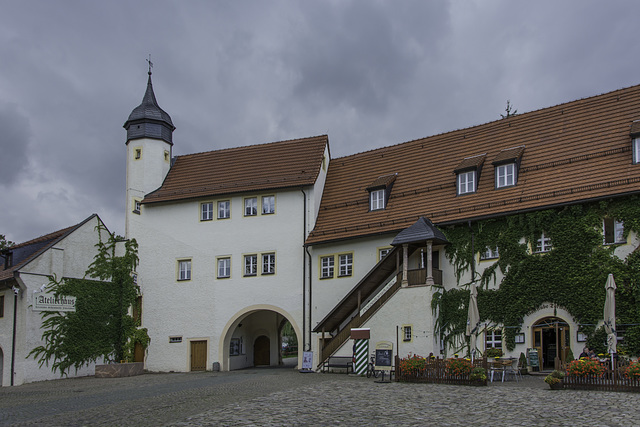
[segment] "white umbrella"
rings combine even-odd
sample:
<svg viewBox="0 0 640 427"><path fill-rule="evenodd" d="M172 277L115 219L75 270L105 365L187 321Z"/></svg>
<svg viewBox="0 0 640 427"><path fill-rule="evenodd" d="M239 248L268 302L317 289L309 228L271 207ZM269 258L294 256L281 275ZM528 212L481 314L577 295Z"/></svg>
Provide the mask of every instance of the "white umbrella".
<svg viewBox="0 0 640 427"><path fill-rule="evenodd" d="M470 348L472 359L473 360L476 348L477 331L480 318L477 303L477 291L476 287L473 282L471 285L470 295L466 333L467 336L470 336Z"/></svg>
<svg viewBox="0 0 640 427"><path fill-rule="evenodd" d="M617 346L615 311L616 313L615 304L615 294L616 286L613 275L609 274L605 287L606 291L606 296L604 310L604 324L607 334L608 348L608 352L612 354L616 353L616 344Z"/></svg>

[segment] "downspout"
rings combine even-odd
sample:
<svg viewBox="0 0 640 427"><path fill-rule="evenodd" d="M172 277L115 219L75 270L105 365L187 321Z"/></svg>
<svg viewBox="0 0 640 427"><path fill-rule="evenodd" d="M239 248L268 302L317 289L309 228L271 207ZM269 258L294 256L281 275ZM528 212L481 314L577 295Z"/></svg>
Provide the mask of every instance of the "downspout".
<svg viewBox="0 0 640 427"><path fill-rule="evenodd" d="M13 285L12 289L14 293L14 300L13 321L12 344L11 369L11 376L10 385L14 387L15 365L16 344L17 328L17 317L18 299L18 295L20 291L20 288Z"/></svg>
<svg viewBox="0 0 640 427"><path fill-rule="evenodd" d="M304 243L306 239L306 226L307 196L303 188L300 189L303 194L303 323L302 328L303 336L302 338L303 350L307 350L306 341L306 319L307 315L306 310L306 259L306 247Z"/></svg>
<svg viewBox="0 0 640 427"><path fill-rule="evenodd" d="M472 254L471 265L471 283L475 283L475 248L474 235L473 230L471 226L471 222L469 219L468 224L468 225L471 235L471 250Z"/></svg>

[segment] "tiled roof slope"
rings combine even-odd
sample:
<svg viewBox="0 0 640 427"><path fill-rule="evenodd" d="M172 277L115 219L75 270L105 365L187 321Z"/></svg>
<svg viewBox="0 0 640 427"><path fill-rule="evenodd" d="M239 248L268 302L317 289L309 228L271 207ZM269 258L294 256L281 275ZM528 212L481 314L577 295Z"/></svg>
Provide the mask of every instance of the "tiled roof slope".
<svg viewBox="0 0 640 427"><path fill-rule="evenodd" d="M207 197L233 193L279 189L313 184L318 176L322 164L325 148L328 143L328 135L226 149L177 157L162 186L157 190L144 196L143 203L165 202L200 197Z"/></svg>
<svg viewBox="0 0 640 427"><path fill-rule="evenodd" d="M66 236L78 226L73 226L39 237L23 243L17 244L7 249L14 253L13 260L13 265L7 269L4 269L4 264L3 260L0 260L0 281L13 277L13 273L18 270L34 258L43 252L61 238Z"/></svg>
<svg viewBox="0 0 640 427"><path fill-rule="evenodd" d="M634 86L605 94L575 101L468 128L331 160L316 227L307 239L307 245L388 232L396 232L410 226L422 215L439 225L614 196L640 192L640 164L632 164L631 139L630 135L632 123L640 118L640 86ZM503 150L523 146L517 185L508 188L494 189L494 162ZM466 157L485 154L486 161L482 169L476 193L456 196L456 177L454 171ZM367 188L376 177L398 173L386 209L370 212Z"/></svg>

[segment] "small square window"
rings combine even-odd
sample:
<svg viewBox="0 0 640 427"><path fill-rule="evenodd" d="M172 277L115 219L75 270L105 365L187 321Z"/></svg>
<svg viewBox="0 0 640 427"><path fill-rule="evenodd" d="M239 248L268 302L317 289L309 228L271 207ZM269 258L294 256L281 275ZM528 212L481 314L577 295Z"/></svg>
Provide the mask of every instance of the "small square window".
<svg viewBox="0 0 640 427"><path fill-rule="evenodd" d="M257 255L245 255L244 260L244 276L256 276L257 274Z"/></svg>
<svg viewBox="0 0 640 427"><path fill-rule="evenodd" d="M253 197L252 198L248 198L244 199L245 209L245 216L256 216L257 214L257 198Z"/></svg>
<svg viewBox="0 0 640 427"><path fill-rule="evenodd" d="M178 280L180 281L184 281L191 280L191 260L189 259L187 260L179 260L178 263Z"/></svg>
<svg viewBox="0 0 640 427"><path fill-rule="evenodd" d="M171 336L173 337L169 337L169 343L182 343L182 336Z"/></svg>
<svg viewBox="0 0 640 427"><path fill-rule="evenodd" d="M470 193L474 193L476 190L475 181L476 171L469 171L467 172L459 173L457 181L458 195Z"/></svg>
<svg viewBox="0 0 640 427"><path fill-rule="evenodd" d="M496 188L506 187L515 185L516 180L515 163L508 163L496 167Z"/></svg>
<svg viewBox="0 0 640 427"><path fill-rule="evenodd" d="M484 252L480 254L480 259L483 260L494 259L499 258L499 252L497 247L491 248L492 247L487 247Z"/></svg>
<svg viewBox="0 0 640 427"><path fill-rule="evenodd" d="M604 231L604 244L626 244L626 239L624 236L624 226L623 222L619 221L609 218L605 218L603 227Z"/></svg>
<svg viewBox="0 0 640 427"><path fill-rule="evenodd" d="M410 325L404 325L403 328L403 340L404 342L408 342L412 341L412 326Z"/></svg>
<svg viewBox="0 0 640 427"><path fill-rule="evenodd" d="M141 210L141 201L139 200L135 200L134 198L134 206L133 213L140 214Z"/></svg>
<svg viewBox="0 0 640 427"><path fill-rule="evenodd" d="M536 249L535 253L541 253L550 251L552 248L552 243L550 238L546 236L545 236L544 232L543 232L540 237L537 241Z"/></svg>
<svg viewBox="0 0 640 427"><path fill-rule="evenodd" d="M274 214L275 212L275 196L263 196L262 199L262 214Z"/></svg>
<svg viewBox="0 0 640 427"><path fill-rule="evenodd" d="M263 254L262 257L262 274L275 274L275 254L273 253L269 253L267 254Z"/></svg>
<svg viewBox="0 0 640 427"><path fill-rule="evenodd" d="M385 209L385 189L380 189L378 190L374 190L370 192L370 211Z"/></svg>
<svg viewBox="0 0 640 427"><path fill-rule="evenodd" d="M201 204L201 215L200 220L203 221L208 221L213 220L213 202L207 202Z"/></svg>
<svg viewBox="0 0 640 427"><path fill-rule="evenodd" d="M218 204L218 219L226 219L230 218L230 201L226 200L228 201L219 201Z"/></svg>
<svg viewBox="0 0 640 427"><path fill-rule="evenodd" d="M339 276L341 277L348 276L352 276L353 260L353 254L340 254L339 257Z"/></svg>
<svg viewBox="0 0 640 427"><path fill-rule="evenodd" d="M334 257L333 255L331 256L326 256L321 258L321 277L322 279L329 278L333 278L334 276Z"/></svg>
<svg viewBox="0 0 640 427"><path fill-rule="evenodd" d="M231 260L228 256L223 258L218 258L217 263L217 278L228 278L230 277L231 267Z"/></svg>

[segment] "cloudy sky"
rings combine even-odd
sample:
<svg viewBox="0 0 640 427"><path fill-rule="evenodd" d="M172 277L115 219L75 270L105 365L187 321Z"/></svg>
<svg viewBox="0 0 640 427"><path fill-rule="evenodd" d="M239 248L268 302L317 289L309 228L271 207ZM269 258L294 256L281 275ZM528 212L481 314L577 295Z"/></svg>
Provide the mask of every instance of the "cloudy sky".
<svg viewBox="0 0 640 427"><path fill-rule="evenodd" d="M174 155L318 135L328 133L333 158L499 119L508 101L521 113L626 87L640 83L638 21L640 1L555 0L307 1L162 1L0 0L0 233L18 243L77 223L97 212L111 230L123 235L125 192L125 120L142 99L146 87L148 54L152 54L154 90L160 106L170 114L175 124Z"/></svg>

